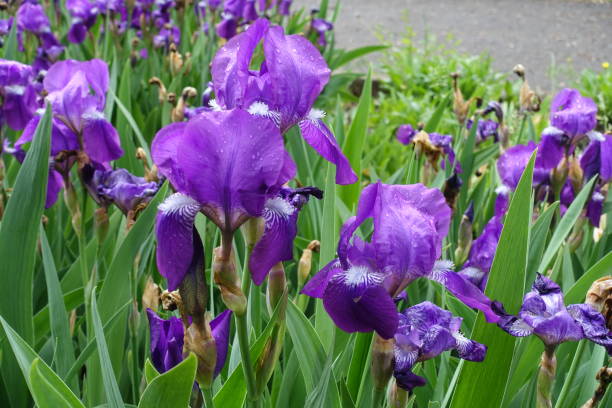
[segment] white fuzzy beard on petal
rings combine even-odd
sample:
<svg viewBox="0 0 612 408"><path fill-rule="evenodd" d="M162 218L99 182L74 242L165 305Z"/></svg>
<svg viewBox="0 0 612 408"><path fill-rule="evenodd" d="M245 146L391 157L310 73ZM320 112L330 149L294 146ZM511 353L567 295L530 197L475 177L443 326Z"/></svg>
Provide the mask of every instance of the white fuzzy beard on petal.
<svg viewBox="0 0 612 408"><path fill-rule="evenodd" d="M460 353L464 353L468 350L471 345L471 340L468 339L459 331L452 333L453 338L455 339L457 343L456 347L457 349Z"/></svg>
<svg viewBox="0 0 612 408"><path fill-rule="evenodd" d="M603 142L605 139L602 133L595 131L589 131L586 135L588 136L591 141L596 141Z"/></svg>
<svg viewBox="0 0 612 408"><path fill-rule="evenodd" d="M195 216L200 209L199 203L187 195L180 193L175 193L168 198L157 207L165 215L178 215L180 219L186 222L192 223Z"/></svg>
<svg viewBox="0 0 612 408"><path fill-rule="evenodd" d="M279 127L281 117L279 112L271 110L267 104L263 102L254 102L249 106L248 111L251 115L265 117L272 120Z"/></svg>
<svg viewBox="0 0 612 408"><path fill-rule="evenodd" d="M348 286L353 288L359 286L364 285L368 286L376 283L380 283L382 280L378 274L372 272L368 266L352 266L344 273L344 283Z"/></svg>
<svg viewBox="0 0 612 408"><path fill-rule="evenodd" d="M432 279L439 282L444 283L445 281L445 274L450 271L454 271L454 265L452 261L448 260L440 260L435 262L431 275Z"/></svg>
<svg viewBox="0 0 612 408"><path fill-rule="evenodd" d="M323 118L327 115L326 114L323 110L312 108L308 113L306 119L314 123Z"/></svg>
<svg viewBox="0 0 612 408"><path fill-rule="evenodd" d="M279 197L275 197L266 201L264 212L264 217L266 222L273 223L278 221L281 219L285 220L292 215L293 215L296 210L296 208L283 198Z"/></svg>
<svg viewBox="0 0 612 408"><path fill-rule="evenodd" d="M209 107L214 111L221 111L222 109L221 107L216 100L215 98L209 100Z"/></svg>
<svg viewBox="0 0 612 408"><path fill-rule="evenodd" d="M503 184L496 188L495 193L499 195L503 195L506 196L510 194L511 189L507 186Z"/></svg>
<svg viewBox="0 0 612 408"><path fill-rule="evenodd" d="M25 88L24 86L16 85L10 85L12 86L7 86L4 88L6 92L15 95L23 95L25 92Z"/></svg>

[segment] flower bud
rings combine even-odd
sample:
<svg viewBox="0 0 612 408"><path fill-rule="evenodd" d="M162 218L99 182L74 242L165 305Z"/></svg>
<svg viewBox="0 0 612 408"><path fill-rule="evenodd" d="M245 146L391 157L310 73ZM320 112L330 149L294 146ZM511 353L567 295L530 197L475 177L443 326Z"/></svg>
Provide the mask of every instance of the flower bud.
<svg viewBox="0 0 612 408"><path fill-rule="evenodd" d="M246 311L247 300L240 287L241 281L236 270L233 251L229 251L229 255L224 254L223 247L216 247L213 252L213 267L214 279L221 292L222 299L226 306L238 316L242 316Z"/></svg>
<svg viewBox="0 0 612 408"><path fill-rule="evenodd" d="M261 217L251 217L240 227L243 233L247 246L252 248L259 240L263 234L265 227L265 220Z"/></svg>
<svg viewBox="0 0 612 408"><path fill-rule="evenodd" d="M183 121L185 114L185 109L188 105L188 99L192 98L197 96L197 91L192 86L184 88L178 101L176 105L171 112L171 118L173 122L179 122Z"/></svg>
<svg viewBox="0 0 612 408"><path fill-rule="evenodd" d="M181 70L183 66L183 59L182 55L178 51L176 46L173 42L169 47L170 54L168 57L169 61L170 69L173 76L176 76Z"/></svg>
<svg viewBox="0 0 612 408"><path fill-rule="evenodd" d="M64 199L67 207L71 215L71 219L74 231L77 235L81 235L81 213L79 208L78 199L72 183L67 182L64 190Z"/></svg>
<svg viewBox="0 0 612 408"><path fill-rule="evenodd" d="M585 303L590 305L600 312L604 316L608 329L612 330L612 276L608 275L596 280L591 286L587 293Z"/></svg>
<svg viewBox="0 0 612 408"><path fill-rule="evenodd" d="M463 182L455 171L452 176L447 179L442 189L443 194L445 198L446 202L450 208L454 211L457 199Z"/></svg>
<svg viewBox="0 0 612 408"><path fill-rule="evenodd" d="M303 252L298 264L298 287L301 288L308 279L311 271L312 265L312 256L313 252L318 252L320 249L320 242L317 240L312 240Z"/></svg>
<svg viewBox="0 0 612 408"><path fill-rule="evenodd" d="M204 272L204 252L201 240L195 228L193 232L194 254L187 273L183 279L179 286L179 292L183 303L184 313L192 317L194 323L199 324L204 318L207 306L207 300L208 289L206 283Z"/></svg>
<svg viewBox="0 0 612 408"><path fill-rule="evenodd" d="M100 207L95 210L94 215L94 227L97 239L100 246L105 240L108 234L109 226L109 220L107 211L107 207Z"/></svg>
<svg viewBox="0 0 612 408"><path fill-rule="evenodd" d="M275 325L270 336L267 340L262 353L257 362L256 369L256 386L258 394L262 393L273 373L282 349L286 327L284 321L283 321Z"/></svg>
<svg viewBox="0 0 612 408"><path fill-rule="evenodd" d="M463 96L461 90L458 85L458 78L461 76L457 73L451 74L453 91L454 98L453 105L453 111L458 121L461 125L465 124L470 105L473 99L471 97L469 100L465 101Z"/></svg>
<svg viewBox="0 0 612 408"><path fill-rule="evenodd" d="M468 255L471 248L473 237L473 230L472 226L473 220L473 203L470 204L466 212L462 217L459 227L458 236L458 242L457 247L455 251L455 264L463 264L467 258Z"/></svg>
<svg viewBox="0 0 612 408"><path fill-rule="evenodd" d="M586 224L587 218L581 216L577 221L574 226L571 234L568 239L568 243L571 251L573 252L577 250L580 246L582 242L584 235L584 225Z"/></svg>
<svg viewBox="0 0 612 408"><path fill-rule="evenodd" d="M392 374L393 370L394 346L394 339L384 339L375 333L374 336L375 336L372 348L372 356L371 365L373 382L375 387L379 389L384 389L387 385Z"/></svg>
<svg viewBox="0 0 612 408"><path fill-rule="evenodd" d="M198 363L196 374L196 380L201 387L206 389L211 387L214 376L217 356L215 339L212 335L212 331L210 326L208 316L200 322L191 324L185 331L184 340L184 349L188 352L192 352L196 355Z"/></svg>
<svg viewBox="0 0 612 408"><path fill-rule="evenodd" d="M388 399L390 408L406 408L408 403L409 397L409 393L405 390L400 387L398 387L396 381L394 381L389 391Z"/></svg>
<svg viewBox="0 0 612 408"><path fill-rule="evenodd" d="M266 293L268 312L272 314L281 301L282 302L280 311L282 320L284 320L284 316L287 300L287 289L285 273L282 262L279 262L270 269L268 276L267 293Z"/></svg>
<svg viewBox="0 0 612 408"><path fill-rule="evenodd" d="M576 192L580 191L583 184L584 174L581 166L579 161L575 156L570 159L569 165L568 176L573 188Z"/></svg>
<svg viewBox="0 0 612 408"><path fill-rule="evenodd" d="M552 172L551 180L553 189L554 192L558 195L566 181L569 173L569 166L567 157L563 157L561 161L557 166Z"/></svg>

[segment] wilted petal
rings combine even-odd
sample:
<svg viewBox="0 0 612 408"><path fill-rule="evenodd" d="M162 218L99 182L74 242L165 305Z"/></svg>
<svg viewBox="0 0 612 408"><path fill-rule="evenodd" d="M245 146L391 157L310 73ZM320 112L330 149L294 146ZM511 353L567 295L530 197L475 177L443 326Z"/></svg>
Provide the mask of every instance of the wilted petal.
<svg viewBox="0 0 612 408"><path fill-rule="evenodd" d="M96 182L96 186L97 194L110 202L115 203L125 215L130 211L135 210L138 205L148 202L155 195L159 188L159 183L153 182L147 182L144 178L135 176L130 173L125 169L119 169L110 171L96 171L94 178Z"/></svg>
<svg viewBox="0 0 612 408"><path fill-rule="evenodd" d="M228 350L230 330L231 316L232 314L230 310L225 310L211 321L210 324L213 336L215 340L216 350L217 356L214 373L215 378L220 373L225 363Z"/></svg>
<svg viewBox="0 0 612 408"><path fill-rule="evenodd" d="M199 204L191 198L181 193L176 193L166 199L159 207L155 231L157 239L157 265L160 272L168 281L168 287L170 291L175 290L180 284L185 276L192 261L194 249L193 236L193 225L196 216L200 209Z"/></svg>
<svg viewBox="0 0 612 408"><path fill-rule="evenodd" d="M583 135L595 128L596 122L597 106L590 98L584 97L575 89L565 88L556 95L551 104L550 121L552 125L568 134L571 138L581 135Z"/></svg>
<svg viewBox="0 0 612 408"><path fill-rule="evenodd" d="M605 319L601 313L600 313L591 306L586 304L574 304L567 307L568 312L582 329L585 337L592 341L605 347L610 355L612 352L612 332L607 328Z"/></svg>
<svg viewBox="0 0 612 408"><path fill-rule="evenodd" d="M344 155L333 134L322 120L315 117L312 120L308 118L300 122L299 125L302 135L309 145L326 160L336 165L336 184L346 185L356 182L358 178L345 155Z"/></svg>

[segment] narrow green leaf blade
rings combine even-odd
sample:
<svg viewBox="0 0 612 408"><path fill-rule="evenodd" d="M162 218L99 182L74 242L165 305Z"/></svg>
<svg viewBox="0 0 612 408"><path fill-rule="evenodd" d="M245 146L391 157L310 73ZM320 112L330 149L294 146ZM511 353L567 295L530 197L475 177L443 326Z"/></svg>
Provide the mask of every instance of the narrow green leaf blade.
<svg viewBox="0 0 612 408"><path fill-rule="evenodd" d="M140 408L155 408L159 407L176 408L183 408L188 406L196 374L197 362L196 356L192 353L188 357L179 364L168 371L156 377L149 383L142 396L138 406Z"/></svg>
<svg viewBox="0 0 612 408"><path fill-rule="evenodd" d="M60 378L59 376L48 367L37 357L33 362L30 369L30 388L36 404L39 408L54 408L58 407L77 408L84 408L83 404L64 382Z"/></svg>
<svg viewBox="0 0 612 408"><path fill-rule="evenodd" d="M46 191L49 163L51 120L51 110L48 106L37 127L29 150L16 178L13 193L7 205L0 229L0 282L0 314L27 343L33 341L33 277L36 255L36 248L40 222L46 199ZM2 356L1 369L5 386L13 406L20 407L25 405L28 397L23 378L15 374L17 366L7 342L0 338Z"/></svg>
<svg viewBox="0 0 612 408"><path fill-rule="evenodd" d="M518 311L524 291L529 239L529 230L531 215L531 188L535 156L534 152L521 178L511 201L490 273L485 293L489 298L501 301L510 313ZM495 325L486 322L483 315L479 312L471 338L488 346L487 356L482 363L465 362L450 406L455 407L482 407L493 408L501 405L512 360L515 343L515 338L508 335Z"/></svg>

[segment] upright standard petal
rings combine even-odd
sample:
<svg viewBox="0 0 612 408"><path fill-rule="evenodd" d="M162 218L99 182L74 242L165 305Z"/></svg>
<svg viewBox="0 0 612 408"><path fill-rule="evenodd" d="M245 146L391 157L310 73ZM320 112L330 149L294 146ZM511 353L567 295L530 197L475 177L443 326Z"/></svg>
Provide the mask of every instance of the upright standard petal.
<svg viewBox="0 0 612 408"><path fill-rule="evenodd" d="M606 182L612 179L612 134L606 134L603 141L596 140L592 140L581 155L580 160L580 165L584 173L584 176L586 180L592 179L591 178L598 173L602 181Z"/></svg>
<svg viewBox="0 0 612 408"><path fill-rule="evenodd" d="M562 131L554 127L548 127L543 130L541 137L541 140L538 146L538 150L536 158L536 166L547 170L551 170L557 167L564 155L565 149L570 144L567 135Z"/></svg>
<svg viewBox="0 0 612 408"><path fill-rule="evenodd" d="M99 59L93 59L88 61L65 60L57 62L51 66L46 74L43 82L45 90L49 93L62 90L72 79L76 74L80 72L84 74L87 82L97 97L99 111L104 108L105 95L109 86L109 72L107 63Z"/></svg>
<svg viewBox="0 0 612 408"><path fill-rule="evenodd" d="M157 239L157 264L159 271L168 281L168 287L170 291L177 289L188 271L194 255L193 226L196 216L200 209L200 205L190 197L180 193L176 193L169 197L161 204L157 215L155 231Z"/></svg>
<svg viewBox="0 0 612 408"><path fill-rule="evenodd" d="M190 120L184 128L173 127L171 134L162 129L153 143L154 159L166 159L160 164L160 168L170 165L171 169L164 173L179 191L192 197L202 205L202 211L222 229L226 231L232 231L239 227L249 216L260 216L267 198L277 192L280 188L292 175L287 174L286 155L281 135L276 126L266 119L254 117L244 110L237 109L229 111L206 112ZM166 155L171 149L167 143L170 138L177 144L176 156L169 161Z"/></svg>
<svg viewBox="0 0 612 408"><path fill-rule="evenodd" d="M555 127L563 131L572 138L583 135L595 128L596 123L597 107L593 100L583 96L575 89L565 88L556 95L551 104L550 123Z"/></svg>

